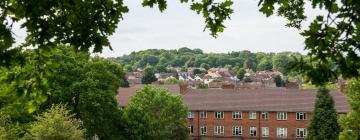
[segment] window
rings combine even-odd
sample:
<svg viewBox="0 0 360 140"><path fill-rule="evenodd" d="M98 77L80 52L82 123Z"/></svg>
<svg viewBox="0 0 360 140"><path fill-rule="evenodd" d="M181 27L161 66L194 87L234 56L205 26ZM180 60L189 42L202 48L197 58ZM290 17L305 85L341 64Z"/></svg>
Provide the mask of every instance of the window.
<svg viewBox="0 0 360 140"><path fill-rule="evenodd" d="M202 135L206 135L207 133L207 126L201 126L200 129L200 134Z"/></svg>
<svg viewBox="0 0 360 140"><path fill-rule="evenodd" d="M262 137L269 137L269 128L267 127L262 127Z"/></svg>
<svg viewBox="0 0 360 140"><path fill-rule="evenodd" d="M256 127L250 127L250 136L256 136L257 135L256 132L257 134L256 130L257 131Z"/></svg>
<svg viewBox="0 0 360 140"><path fill-rule="evenodd" d="M277 120L287 120L287 112L277 112Z"/></svg>
<svg viewBox="0 0 360 140"><path fill-rule="evenodd" d="M296 137L299 138L305 138L307 134L306 129L304 128L297 128L296 131Z"/></svg>
<svg viewBox="0 0 360 140"><path fill-rule="evenodd" d="M203 118L201 119L206 118L207 118L207 112L205 111L201 111L200 114L200 118Z"/></svg>
<svg viewBox="0 0 360 140"><path fill-rule="evenodd" d="M192 125L188 127L190 135L192 135L194 131L194 129Z"/></svg>
<svg viewBox="0 0 360 140"><path fill-rule="evenodd" d="M224 117L224 112L215 112L215 118L218 119L223 119Z"/></svg>
<svg viewBox="0 0 360 140"><path fill-rule="evenodd" d="M277 128L277 137L280 138L287 138L287 128Z"/></svg>
<svg viewBox="0 0 360 140"><path fill-rule="evenodd" d="M306 112L297 112L296 115L296 120L306 120L307 119L307 115Z"/></svg>
<svg viewBox="0 0 360 140"><path fill-rule="evenodd" d="M232 112L232 118L235 119L241 119L242 117L242 113L240 112Z"/></svg>
<svg viewBox="0 0 360 140"><path fill-rule="evenodd" d="M251 119L256 119L256 112L249 112L250 118Z"/></svg>
<svg viewBox="0 0 360 140"><path fill-rule="evenodd" d="M267 120L268 118L268 112L263 112L261 113L261 117L263 120Z"/></svg>
<svg viewBox="0 0 360 140"><path fill-rule="evenodd" d="M188 118L190 119L194 118L194 112L188 112Z"/></svg>
<svg viewBox="0 0 360 140"><path fill-rule="evenodd" d="M224 135L224 126L215 126L214 136L215 135Z"/></svg>
<svg viewBox="0 0 360 140"><path fill-rule="evenodd" d="M242 136L242 127L240 126L233 126L232 129L233 136Z"/></svg>

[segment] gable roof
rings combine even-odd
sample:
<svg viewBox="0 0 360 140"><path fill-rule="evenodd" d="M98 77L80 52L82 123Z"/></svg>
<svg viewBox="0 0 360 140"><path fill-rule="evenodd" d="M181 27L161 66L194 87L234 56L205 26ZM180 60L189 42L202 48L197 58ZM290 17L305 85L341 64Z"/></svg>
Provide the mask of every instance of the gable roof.
<svg viewBox="0 0 360 140"><path fill-rule="evenodd" d="M184 104L189 107L190 110L224 111L274 111L297 112L303 111L306 112L313 112L316 96L316 91L314 90L283 89L242 89L234 91L233 89L190 89L183 97ZM335 102L335 106L338 112L349 112L350 110L346 102L346 96L341 93L336 91L332 91L331 94L333 97Z"/></svg>
<svg viewBox="0 0 360 140"><path fill-rule="evenodd" d="M273 112L271 111L300 112L313 112L316 96L316 91L314 90L285 89L281 88L272 88L266 89L240 89L236 90L232 89L188 89L186 93L182 95L184 104L192 111L266 111ZM124 88L119 89L119 93L116 97L118 101L120 106L126 106L131 96L135 95L137 90L138 90L143 86L134 86L136 87ZM333 96L335 102L335 106L338 112L349 112L350 110L349 106L347 105L346 98L344 94L337 91L331 91L331 95ZM166 88L175 95L179 95L179 89L178 85L161 85L160 87Z"/></svg>

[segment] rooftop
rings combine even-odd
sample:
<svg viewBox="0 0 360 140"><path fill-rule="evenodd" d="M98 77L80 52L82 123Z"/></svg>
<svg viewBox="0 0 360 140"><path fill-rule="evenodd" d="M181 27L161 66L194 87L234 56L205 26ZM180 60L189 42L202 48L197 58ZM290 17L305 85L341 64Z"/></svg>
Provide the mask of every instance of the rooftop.
<svg viewBox="0 0 360 140"><path fill-rule="evenodd" d="M302 112L313 112L316 96L316 90L282 89L284 88L271 88L269 89L240 89L236 90L230 89L189 89L183 96L182 94L184 103L189 109L194 111L198 110L211 111L267 111ZM123 88L119 89L119 93L117 96L120 106L126 106L131 96L135 94L142 86L138 84L137 86L128 88ZM346 101L346 97L343 93L336 91L331 91L331 95L332 95L335 101L335 105L338 112L349 112L350 110L348 106ZM176 85L163 85L159 86L169 89L169 91L175 94L179 94L179 87Z"/></svg>

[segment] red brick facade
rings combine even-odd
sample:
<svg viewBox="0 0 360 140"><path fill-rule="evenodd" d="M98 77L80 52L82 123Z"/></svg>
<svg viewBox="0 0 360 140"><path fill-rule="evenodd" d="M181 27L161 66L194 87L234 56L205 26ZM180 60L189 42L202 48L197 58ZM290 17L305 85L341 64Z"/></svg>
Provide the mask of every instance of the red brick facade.
<svg viewBox="0 0 360 140"><path fill-rule="evenodd" d="M309 118L311 118L310 113L306 113L306 120L296 120L296 112L287 112L287 120L277 120L277 112L268 112L268 119L266 120L261 118L261 112L256 112L256 119L250 119L249 112L242 112L242 119L232 119L232 111L224 111L224 119L216 119L213 111L207 111L207 118L200 118L199 113L201 111L194 111L194 119L189 119L188 126L193 126L193 134L191 134L192 139L224 139L233 140L238 139L236 140L243 139L282 139L277 137L277 128L287 128L287 138L281 138L284 139L304 139L302 138L297 138L296 131L297 128L306 128L308 123ZM218 136L214 135L215 126L224 126L224 133L222 136ZM242 126L242 136L233 136L233 126ZM264 127L268 127L269 131L269 137L262 137L261 128ZM200 133L200 126L207 126L207 135L201 135ZM256 127L257 131L256 132L256 136L250 136L250 127Z"/></svg>

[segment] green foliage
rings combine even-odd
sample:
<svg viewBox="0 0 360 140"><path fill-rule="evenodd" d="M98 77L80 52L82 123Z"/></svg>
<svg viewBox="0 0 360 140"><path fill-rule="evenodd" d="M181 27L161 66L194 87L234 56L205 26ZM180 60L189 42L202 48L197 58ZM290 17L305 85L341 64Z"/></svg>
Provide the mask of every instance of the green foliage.
<svg viewBox="0 0 360 140"><path fill-rule="evenodd" d="M273 69L275 71L279 71L285 74L289 73L288 72L289 67L292 61L293 61L291 57L290 58L291 53L287 52L282 52L284 53L279 53L275 55L272 59Z"/></svg>
<svg viewBox="0 0 360 140"><path fill-rule="evenodd" d="M266 70L268 71L272 71L273 65L271 59L272 58L267 57L263 57L260 61L258 65L257 66L257 71L262 71Z"/></svg>
<svg viewBox="0 0 360 140"><path fill-rule="evenodd" d="M0 139L3 140L7 140L20 139L23 134L24 136L25 131L24 128L20 127L19 125L12 122L11 121L11 116L6 114L2 112L0 112Z"/></svg>
<svg viewBox="0 0 360 140"><path fill-rule="evenodd" d="M130 86L128 81L126 77L123 77L121 80L120 87L129 87Z"/></svg>
<svg viewBox="0 0 360 140"><path fill-rule="evenodd" d="M167 78L164 82L164 84L179 84L179 80L178 80L174 77L169 77L171 78Z"/></svg>
<svg viewBox="0 0 360 140"><path fill-rule="evenodd" d="M113 34L123 14L128 12L128 8L124 6L122 0L104 0L82 1L57 1L41 0L37 1L17 0L4 0L0 2L1 15L0 13L0 29L1 33L0 38L0 60L11 60L11 59L5 57L17 58L18 51L15 51L20 47L11 48L14 43L14 38L12 32L12 27L13 23L20 23L22 28L26 29L27 33L25 45L31 45L40 49L48 51L50 47L54 47L60 43L74 45L79 50L87 50L91 47L94 47L94 52L100 52L104 46L111 46L107 37Z"/></svg>
<svg viewBox="0 0 360 140"><path fill-rule="evenodd" d="M199 83L198 85L197 83L197 88L200 89L207 89L208 87L208 85L204 83Z"/></svg>
<svg viewBox="0 0 360 140"><path fill-rule="evenodd" d="M101 139L119 139L121 136L122 125L121 118L121 113L118 107L118 104L114 97L117 93L117 90L121 84L125 74L122 68L120 65L98 57L90 58L88 53L75 53L71 47L60 47L51 58L59 64L59 66L49 78L49 83L51 83L51 87L52 93L45 105L43 105L43 109L49 108L50 105L55 104L64 103L68 105L71 111L75 113L75 117L83 122L83 127L87 130L86 135L88 139L96 135Z"/></svg>
<svg viewBox="0 0 360 140"><path fill-rule="evenodd" d="M319 88L317 94L317 98L315 104L315 108L312 114L312 118L310 123L308 126L308 134L306 139L311 140L337 140L339 135L340 127L338 123L337 122L337 113L334 107L334 101L331 95L330 94L328 89L324 88Z"/></svg>
<svg viewBox="0 0 360 140"><path fill-rule="evenodd" d="M247 76L245 76L243 80L243 81L249 83L247 82L252 82L251 78Z"/></svg>
<svg viewBox="0 0 360 140"><path fill-rule="evenodd" d="M216 2L213 0L203 0L200 2L196 2L192 3L191 8L191 9L195 11L199 14L202 13L202 14L205 19L205 23L206 25L204 30L209 28L210 32L210 33L213 37L217 37L217 33L219 32L223 32L225 27L226 26L222 23L226 20L231 18L230 17L229 15L233 13L233 11L230 7L234 4L231 0L227 0L220 2Z"/></svg>
<svg viewBox="0 0 360 140"><path fill-rule="evenodd" d="M240 68L237 72L237 78L241 80L242 81L244 77L246 72L244 68Z"/></svg>
<svg viewBox="0 0 360 140"><path fill-rule="evenodd" d="M40 115L36 117L37 121L31 123L29 127L28 132L23 139L32 140L85 140L85 135L84 135L86 130L80 128L80 126L78 122L70 112L64 105L55 105L51 107L51 108L44 112Z"/></svg>
<svg viewBox="0 0 360 140"><path fill-rule="evenodd" d="M340 117L339 122L343 129L340 133L339 139L342 140L356 140L360 139L360 90L360 80L358 79L353 79L347 82L346 94L348 98L348 102L352 111Z"/></svg>
<svg viewBox="0 0 360 140"><path fill-rule="evenodd" d="M330 90L339 90L339 84L337 83L325 83L327 84L323 85L324 87ZM309 83L304 83L303 85L302 83L302 88L305 89L317 89L319 86Z"/></svg>
<svg viewBox="0 0 360 140"><path fill-rule="evenodd" d="M157 88L150 86L144 86L136 95L132 97L128 105L124 111L124 115L123 116L127 123L125 130L127 134L127 139L157 139L161 140L170 139L179 140L188 138L188 130L186 126L187 118L187 108L183 104L181 97L177 95L173 95L165 89L161 88Z"/></svg>
<svg viewBox="0 0 360 140"><path fill-rule="evenodd" d="M154 67L156 72L169 72L167 67L165 71L165 66L180 67L198 67L203 68L207 70L210 68L225 67L231 68L234 72L237 72L239 68L249 68L255 71L258 67L262 70L272 70L272 61L273 53L252 53L249 51L243 51L227 53L204 53L199 49L179 48L181 49L175 50L151 49L132 53L121 57L113 58L111 60L119 63L127 67L132 66L132 70L135 70L139 68L142 69L148 65ZM149 57L147 56L156 57L150 59L161 60L156 63L148 63L144 61L144 56ZM186 69L182 70L186 72Z"/></svg>
<svg viewBox="0 0 360 140"><path fill-rule="evenodd" d="M284 84L284 82L281 76L277 75L274 79L274 81L276 85L276 87L282 87Z"/></svg>
<svg viewBox="0 0 360 140"><path fill-rule="evenodd" d="M152 67L146 67L144 70L144 75L141 80L142 84L151 84L153 82L157 81L157 77L156 79L154 71Z"/></svg>

